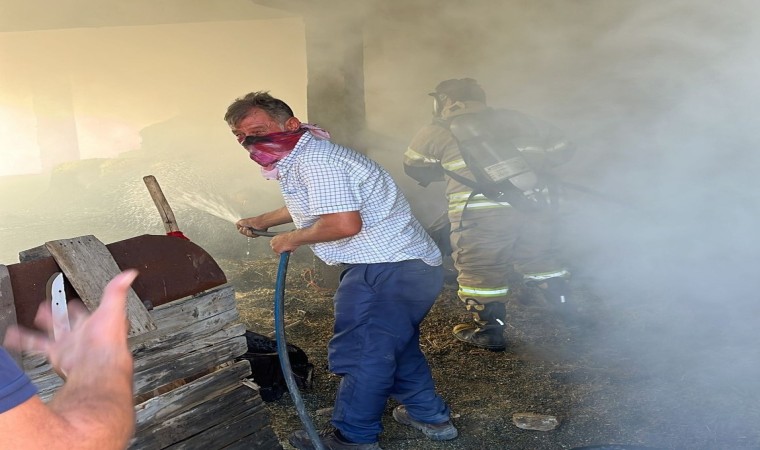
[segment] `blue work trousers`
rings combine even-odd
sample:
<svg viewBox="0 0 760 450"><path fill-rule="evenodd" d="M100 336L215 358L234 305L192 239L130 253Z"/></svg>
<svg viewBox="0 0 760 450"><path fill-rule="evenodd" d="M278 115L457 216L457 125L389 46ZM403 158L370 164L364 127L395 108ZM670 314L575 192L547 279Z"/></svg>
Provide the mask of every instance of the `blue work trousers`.
<svg viewBox="0 0 760 450"><path fill-rule="evenodd" d="M334 298L335 322L333 336L328 345L328 360L331 372L343 377L337 392L332 423L348 439L357 443L376 443L382 429L381 420L388 398L392 397L405 406L412 417L423 422L440 423L449 420L449 408L436 392L430 369L419 345L420 324L431 308L442 288L443 276L442 266L431 267L420 260L409 260L401 262L350 265L342 272L340 282Z"/></svg>

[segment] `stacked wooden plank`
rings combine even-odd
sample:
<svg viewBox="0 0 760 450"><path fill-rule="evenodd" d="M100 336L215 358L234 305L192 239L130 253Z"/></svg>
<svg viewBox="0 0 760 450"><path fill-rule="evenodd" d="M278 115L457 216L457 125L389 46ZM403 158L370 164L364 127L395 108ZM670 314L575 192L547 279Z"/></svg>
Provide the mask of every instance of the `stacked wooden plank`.
<svg viewBox="0 0 760 450"><path fill-rule="evenodd" d="M135 359L134 391L137 427L130 449L231 449L235 448L282 449L269 424L269 414L255 386L245 378L252 372L249 362L236 360L247 350L244 325L240 323L232 284L225 284L170 302L148 311L134 293L130 293L128 311L131 325L129 344ZM49 242L45 245L88 308L96 307L103 287L120 270L102 243L91 235L75 239ZM49 401L64 383L41 356L24 356L22 366L38 387L43 400ZM0 266L0 329L12 322L9 281L4 266Z"/></svg>

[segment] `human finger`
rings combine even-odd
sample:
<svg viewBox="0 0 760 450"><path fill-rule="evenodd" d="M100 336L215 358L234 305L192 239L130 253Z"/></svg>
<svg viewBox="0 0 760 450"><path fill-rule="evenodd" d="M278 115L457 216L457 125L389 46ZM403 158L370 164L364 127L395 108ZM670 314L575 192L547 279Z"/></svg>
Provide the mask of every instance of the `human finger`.
<svg viewBox="0 0 760 450"><path fill-rule="evenodd" d="M248 219L239 219L235 224L235 225L239 232L243 232L243 230L249 227L250 227Z"/></svg>
<svg viewBox="0 0 760 450"><path fill-rule="evenodd" d="M52 334L53 327L52 304L51 300L46 300L41 303L38 308L34 321L34 325L41 330Z"/></svg>
<svg viewBox="0 0 760 450"><path fill-rule="evenodd" d="M274 236L270 241L270 246L275 253L280 254L290 251L291 252L295 250L298 246L289 241L289 234L287 233Z"/></svg>
<svg viewBox="0 0 760 450"><path fill-rule="evenodd" d="M12 325L7 331L3 342L3 346L17 352L25 351L30 352L47 353L52 343L52 339L43 333L22 328L16 325Z"/></svg>
<svg viewBox="0 0 760 450"><path fill-rule="evenodd" d="M248 227L238 225L237 228L237 229L239 233L249 237L253 237Z"/></svg>
<svg viewBox="0 0 760 450"><path fill-rule="evenodd" d="M98 320L104 322L107 326L114 327L119 330L127 328L126 302L127 294L132 283L138 275L138 271L134 269L129 269L122 272L116 276L108 283L103 292L100 305L91 316L98 316Z"/></svg>
<svg viewBox="0 0 760 450"><path fill-rule="evenodd" d="M67 306L70 326L72 330L77 327L82 323L90 316L90 312L81 300L75 299L67 303Z"/></svg>
<svg viewBox="0 0 760 450"><path fill-rule="evenodd" d="M250 226L242 226L238 228L238 231L242 234L250 238L257 238L263 235L261 232L266 230L260 230L254 227Z"/></svg>

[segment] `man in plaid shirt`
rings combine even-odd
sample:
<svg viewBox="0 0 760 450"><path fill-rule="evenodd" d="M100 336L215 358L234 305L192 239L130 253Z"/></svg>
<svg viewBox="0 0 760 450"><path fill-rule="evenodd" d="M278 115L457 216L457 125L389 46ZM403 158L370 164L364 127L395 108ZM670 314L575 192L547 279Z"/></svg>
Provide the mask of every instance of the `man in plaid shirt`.
<svg viewBox="0 0 760 450"><path fill-rule="evenodd" d="M330 142L328 133L312 125L300 123L287 104L265 92L253 92L236 100L228 108L225 119L238 140L260 166L264 177L278 180L285 203L284 207L237 222L238 231L249 237L257 237L250 229L265 230L273 226L294 222L296 229L273 237L270 245L275 253L292 251L307 244L324 263L345 266L334 297L335 317L334 333L328 345L328 360L331 371L342 377L336 397L330 428L320 433L323 445L330 449L379 449L378 436L382 430L381 419L388 397L392 397L401 404L393 411L394 420L419 430L432 440L447 440L457 437L457 431L450 420L450 409L435 391L430 369L419 345L420 324L431 308L442 287L443 277L440 251L412 214L408 203L389 174L374 161L352 150ZM298 449L312 449L313 445L305 431L299 430L289 436L290 443Z"/></svg>

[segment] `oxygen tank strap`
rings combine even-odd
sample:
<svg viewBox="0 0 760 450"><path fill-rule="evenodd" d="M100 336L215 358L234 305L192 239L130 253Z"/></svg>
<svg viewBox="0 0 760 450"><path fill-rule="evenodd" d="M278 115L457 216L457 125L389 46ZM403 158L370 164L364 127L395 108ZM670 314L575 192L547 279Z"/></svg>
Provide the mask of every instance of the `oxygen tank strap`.
<svg viewBox="0 0 760 450"><path fill-rule="evenodd" d="M467 227L464 227L463 223L463 219L465 214L467 210L467 206L472 198L479 193L473 190L468 197L463 208L460 214L460 218L458 228L451 230L460 232L473 227L478 224L474 223Z"/></svg>
<svg viewBox="0 0 760 450"><path fill-rule="evenodd" d="M471 180L454 172L444 169L442 170L453 179L466 186L470 187L472 191L465 202L464 206L461 213L458 227L451 231L462 231L466 228L463 225L463 219L467 209L467 207L474 196L482 193L482 190L474 180Z"/></svg>

